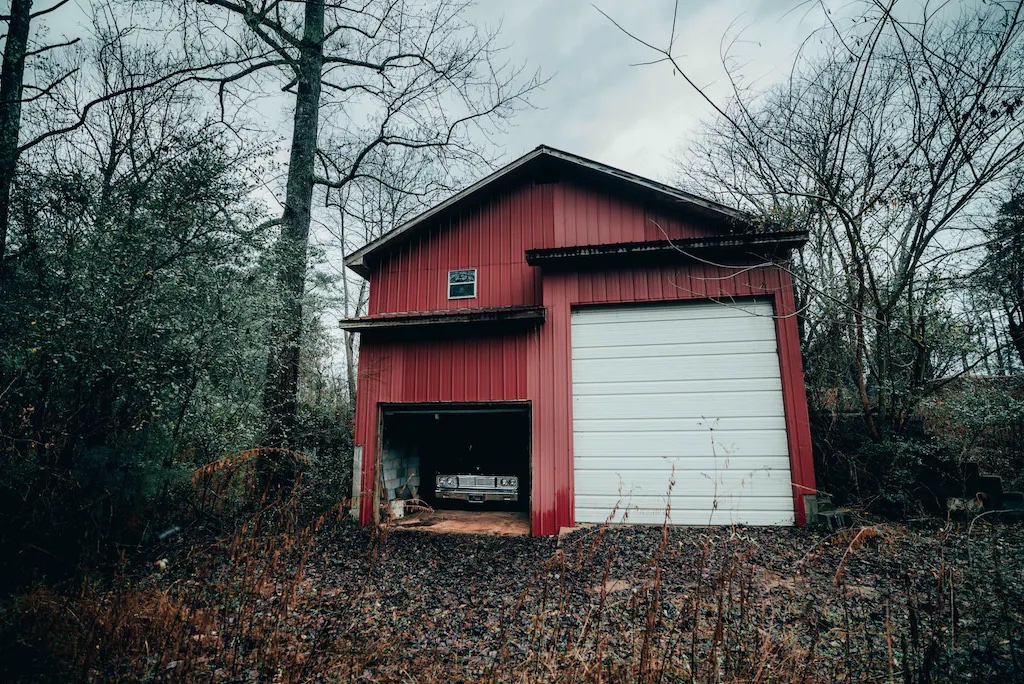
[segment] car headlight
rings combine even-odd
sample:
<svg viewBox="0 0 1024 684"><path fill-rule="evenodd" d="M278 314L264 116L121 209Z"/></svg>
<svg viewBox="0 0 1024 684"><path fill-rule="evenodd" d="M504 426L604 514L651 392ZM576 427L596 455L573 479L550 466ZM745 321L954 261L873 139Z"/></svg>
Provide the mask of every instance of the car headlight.
<svg viewBox="0 0 1024 684"><path fill-rule="evenodd" d="M518 486L518 482L517 478L513 477L508 479L508 486L512 487L516 487Z"/></svg>
<svg viewBox="0 0 1024 684"><path fill-rule="evenodd" d="M500 478L499 485L502 486L508 486L508 480L504 478L502 478L501 480Z"/></svg>
<svg viewBox="0 0 1024 684"><path fill-rule="evenodd" d="M453 477L448 477L447 482L448 486L457 486L457 478Z"/></svg>

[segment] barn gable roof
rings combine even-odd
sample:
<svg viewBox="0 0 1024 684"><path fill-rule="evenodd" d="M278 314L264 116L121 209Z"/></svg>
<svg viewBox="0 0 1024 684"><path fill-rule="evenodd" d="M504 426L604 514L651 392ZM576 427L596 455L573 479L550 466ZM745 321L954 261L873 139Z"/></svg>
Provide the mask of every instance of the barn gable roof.
<svg viewBox="0 0 1024 684"><path fill-rule="evenodd" d="M717 223L750 228L750 218L747 214L721 204L643 177L573 154L542 145L501 168L345 257L345 265L366 278L372 269L372 263L392 249L412 238L420 231L472 201L482 194L534 177L564 173L598 184L613 192L619 192L674 206Z"/></svg>

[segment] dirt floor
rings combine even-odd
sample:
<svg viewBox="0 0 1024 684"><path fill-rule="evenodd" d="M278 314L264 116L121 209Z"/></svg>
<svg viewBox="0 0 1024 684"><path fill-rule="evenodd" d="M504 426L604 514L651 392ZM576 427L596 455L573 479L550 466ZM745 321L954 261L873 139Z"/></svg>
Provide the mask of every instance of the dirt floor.
<svg viewBox="0 0 1024 684"><path fill-rule="evenodd" d="M529 514L525 513L492 511L435 510L409 515L394 521L394 529L404 531L419 531L439 533L530 536L531 530Z"/></svg>

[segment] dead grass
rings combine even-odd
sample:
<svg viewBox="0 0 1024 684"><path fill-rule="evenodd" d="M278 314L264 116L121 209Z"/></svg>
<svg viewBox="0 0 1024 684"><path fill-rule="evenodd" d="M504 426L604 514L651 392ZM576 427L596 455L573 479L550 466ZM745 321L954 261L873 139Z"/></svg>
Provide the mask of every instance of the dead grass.
<svg viewBox="0 0 1024 684"><path fill-rule="evenodd" d="M308 523L299 523L293 504L266 506L227 537L170 560L168 570L121 576L105 587L87 581L73 591L39 587L7 607L7 627L23 650L50 663L42 678L70 681L250 682L357 681L452 682L912 682L957 681L966 673L1013 672L1021 651L1020 560L995 528L975 529L973 569L966 564L965 531L948 527L928 535L892 527L867 527L826 536L805 531L624 529L598 528L569 536L558 549L552 540L487 538L406 533L368 535L342 520L340 507ZM1008 528L1011 539L1020 540L1019 529Z"/></svg>
<svg viewBox="0 0 1024 684"><path fill-rule="evenodd" d="M248 680L300 681L310 651L308 641L295 616L308 607L299 592L314 535L327 519L326 515L303 527L295 526L293 512L277 507L266 509L239 528L234 535L184 561L187 572L154 573L145 579L118 578L110 590L87 581L73 595L42 587L20 598L17 603L22 638L43 646L63 674L78 681L157 681Z"/></svg>

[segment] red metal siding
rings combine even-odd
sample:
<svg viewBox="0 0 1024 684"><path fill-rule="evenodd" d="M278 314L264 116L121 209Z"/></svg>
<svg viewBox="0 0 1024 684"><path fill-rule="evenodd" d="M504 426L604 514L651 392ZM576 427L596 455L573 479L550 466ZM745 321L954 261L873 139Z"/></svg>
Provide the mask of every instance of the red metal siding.
<svg viewBox="0 0 1024 684"><path fill-rule="evenodd" d="M379 402L413 402L530 400L533 414L532 521L534 535L552 534L574 523L570 312L573 305L759 296L772 298L778 317L776 323L797 522L805 521L801 495L815 491L807 410L791 280L785 270L772 266L729 268L698 263L683 267L658 267L544 275L525 263L524 251L533 248L702 236L712 232L698 223L653 211L639 204L569 184L527 185L511 191L402 247L376 269L371 280L371 313L543 303L547 310L546 322L535 332L499 337L481 337L412 342L362 342L355 442L364 447L361 518L365 524L371 520ZM478 267L478 299L447 301L445 287L448 268Z"/></svg>
<svg viewBox="0 0 1024 684"><path fill-rule="evenodd" d="M610 196L574 183L525 185L503 193L452 220L432 227L390 254L376 266L371 279L369 314L535 304L542 300L540 271L525 264L524 252L529 249L603 243L700 237L714 234L714 229L629 200ZM447 300L447 271L461 268L478 269L478 295L474 299Z"/></svg>
<svg viewBox="0 0 1024 684"><path fill-rule="evenodd" d="M363 341L360 350L355 435L355 443L363 446L364 460L360 516L364 523L372 519L372 494L375 474L371 466L376 460L379 403L402 402L418 403L528 400L529 368L536 367L537 332L528 332L514 335L436 340L389 342Z"/></svg>
<svg viewBox="0 0 1024 684"><path fill-rule="evenodd" d="M772 269L779 282L775 300L776 329L779 351L783 392L793 483L795 512L797 524L805 524L806 512L803 505L803 495L816 493L809 417L806 396L806 386L802 363L794 293L791 275L780 269Z"/></svg>
<svg viewBox="0 0 1024 684"><path fill-rule="evenodd" d="M371 279L371 297L368 313L421 311L531 304L539 303L540 274L525 263L524 251L545 242L544 232L550 233L552 185L526 185L508 192L449 221L432 227L388 256L376 267ZM477 298L448 300L446 287L448 270L475 267L478 277Z"/></svg>
<svg viewBox="0 0 1024 684"><path fill-rule="evenodd" d="M585 304L699 299L759 296L772 299L778 316L776 322L794 497L794 509L798 525L804 523L802 495L814 492L815 486L805 391L791 285L788 274L776 267L759 267L749 270L717 267L697 264L692 266L618 270L547 275L544 281L544 304L547 309L547 318L540 337L540 364L536 371L543 420L535 418L534 451L534 479L543 483L543 489L537 493L547 505L533 508L543 516L533 522L534 534L553 534L559 527L573 525L573 467L571 345L569 335L571 306ZM535 399L534 411L540 410Z"/></svg>
<svg viewBox="0 0 1024 684"><path fill-rule="evenodd" d="M557 247L702 237L716 235L716 230L693 219L670 215L667 211L652 208L631 200L617 197L574 183L563 182L554 187L554 233L551 240L534 246L538 248Z"/></svg>

